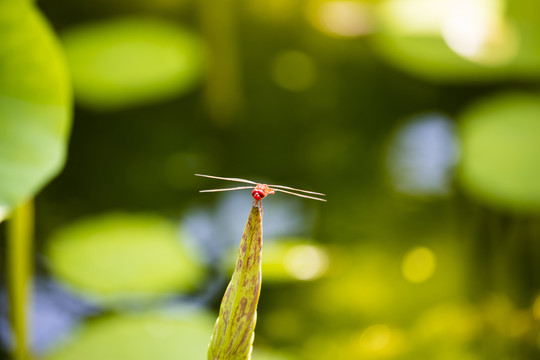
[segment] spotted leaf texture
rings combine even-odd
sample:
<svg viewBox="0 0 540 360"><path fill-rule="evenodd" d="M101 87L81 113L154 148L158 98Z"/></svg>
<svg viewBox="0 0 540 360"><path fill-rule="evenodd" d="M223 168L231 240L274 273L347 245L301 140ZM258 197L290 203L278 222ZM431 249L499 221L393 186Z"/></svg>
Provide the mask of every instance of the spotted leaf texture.
<svg viewBox="0 0 540 360"><path fill-rule="evenodd" d="M262 216L258 207L252 207L250 214L243 233L236 265L232 278L228 286L222 301L219 314L210 342L207 360L243 360L250 359L256 321L256 310L261 288L262 235Z"/></svg>

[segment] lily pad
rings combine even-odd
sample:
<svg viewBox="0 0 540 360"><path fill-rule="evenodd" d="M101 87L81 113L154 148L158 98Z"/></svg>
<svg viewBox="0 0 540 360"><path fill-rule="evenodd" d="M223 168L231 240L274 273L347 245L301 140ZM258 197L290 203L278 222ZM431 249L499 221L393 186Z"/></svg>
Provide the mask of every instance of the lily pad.
<svg viewBox="0 0 540 360"><path fill-rule="evenodd" d="M192 89L201 77L203 58L203 43L197 35L181 27L157 19L134 17L127 17L82 25L66 30L62 35L68 63L72 73L75 95L78 102L94 109L107 110L124 108L139 104L151 103L178 96Z"/></svg>
<svg viewBox="0 0 540 360"><path fill-rule="evenodd" d="M162 360L195 359L202 359L208 344L208 335L212 330L213 321L204 313L197 313L190 316L176 316L169 314L150 313L146 314L114 316L90 322L82 326L72 337L45 356L44 360L99 360L103 359L126 360L149 360L158 359Z"/></svg>
<svg viewBox="0 0 540 360"><path fill-rule="evenodd" d="M58 173L64 164L71 120L71 93L65 64L56 39L43 17L27 1L9 1L0 3L0 179L0 220L8 214L14 206L34 195L52 178Z"/></svg>
<svg viewBox="0 0 540 360"><path fill-rule="evenodd" d="M479 200L495 206L518 211L540 211L540 95L518 94L504 94L483 101L470 108L461 118L461 132L463 151L460 173L461 182L466 191Z"/></svg>
<svg viewBox="0 0 540 360"><path fill-rule="evenodd" d="M176 226L167 220L155 215L135 215L114 213L79 221L60 230L50 240L47 251L52 272L62 281L76 291L104 301L117 301L139 299L149 299L173 293L186 291L194 287L201 276L201 268L194 253L189 249Z"/></svg>

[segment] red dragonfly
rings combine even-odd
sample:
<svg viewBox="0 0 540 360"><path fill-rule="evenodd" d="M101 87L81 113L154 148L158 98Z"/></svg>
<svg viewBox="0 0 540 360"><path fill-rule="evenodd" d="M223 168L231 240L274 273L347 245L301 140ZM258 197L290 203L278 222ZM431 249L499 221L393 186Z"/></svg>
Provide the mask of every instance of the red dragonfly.
<svg viewBox="0 0 540 360"><path fill-rule="evenodd" d="M253 204L262 208L262 199L268 195L273 194L276 192L281 192L300 197L326 202L326 199L295 193L294 191L310 194L325 196L325 194L309 191L294 188L280 185L267 185L244 179L238 178L229 178L206 175L198 174L194 174L197 176L229 181L251 184L250 186L244 186L229 188L205 190L201 190L200 192L214 192L229 191L247 189L252 189L252 195L254 199Z"/></svg>

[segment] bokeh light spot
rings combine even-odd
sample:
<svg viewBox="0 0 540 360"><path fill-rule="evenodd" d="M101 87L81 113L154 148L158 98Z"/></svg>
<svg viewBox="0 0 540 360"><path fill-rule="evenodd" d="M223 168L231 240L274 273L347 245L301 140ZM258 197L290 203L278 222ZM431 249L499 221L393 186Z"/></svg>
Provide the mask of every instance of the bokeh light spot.
<svg viewBox="0 0 540 360"><path fill-rule="evenodd" d="M440 33L440 25L444 19L444 15L447 10L447 0L388 0L380 3L378 13L386 28L390 31L401 34L432 35L436 35Z"/></svg>
<svg viewBox="0 0 540 360"><path fill-rule="evenodd" d="M8 215L10 210L8 206L2 205L0 205L0 222L2 222L7 216Z"/></svg>
<svg viewBox="0 0 540 360"><path fill-rule="evenodd" d="M402 263L402 273L405 279L413 283L420 283L425 281L433 275L436 267L436 259L434 253L429 249L425 247L416 247L408 252L405 256Z"/></svg>
<svg viewBox="0 0 540 360"><path fill-rule="evenodd" d="M532 310L533 312L533 316L536 320L540 320L540 293L536 298L533 304Z"/></svg>
<svg viewBox="0 0 540 360"><path fill-rule="evenodd" d="M358 37L372 32L373 26L369 9L367 5L354 1L327 1L325 2L312 4L308 9L308 16L315 27L328 34L344 37Z"/></svg>
<svg viewBox="0 0 540 360"><path fill-rule="evenodd" d="M412 120L399 127L390 141L386 161L392 185L399 192L411 195L424 196L442 196L447 195L451 192L452 170L458 160L459 150L454 125L448 118L439 114L428 114Z"/></svg>
<svg viewBox="0 0 540 360"><path fill-rule="evenodd" d="M319 277L325 273L328 267L329 262L327 253L323 250L317 247L310 245L299 245L290 249L283 260L285 269L291 276L300 280L311 280Z"/></svg>
<svg viewBox="0 0 540 360"><path fill-rule="evenodd" d="M516 33L502 18L501 1L469 0L453 1L441 25L442 36L449 47L456 53L471 60L487 65L500 65L511 61L517 52L518 44Z"/></svg>
<svg viewBox="0 0 540 360"><path fill-rule="evenodd" d="M380 324L371 326L365 330L362 334L360 338L360 344L361 348L367 352L378 352L386 348L390 344L391 336L391 331L389 327L385 325Z"/></svg>
<svg viewBox="0 0 540 360"><path fill-rule="evenodd" d="M447 303L441 303L427 310L422 315L418 316L416 328L416 336L426 342L432 341L438 337L447 336L464 342L474 338L480 330L482 325L482 320L481 316L474 307L463 304L449 302Z"/></svg>
<svg viewBox="0 0 540 360"><path fill-rule="evenodd" d="M316 67L314 62L310 56L298 51L287 51L279 54L274 61L272 74L274 82L281 87L290 91L304 91L313 85L316 75Z"/></svg>

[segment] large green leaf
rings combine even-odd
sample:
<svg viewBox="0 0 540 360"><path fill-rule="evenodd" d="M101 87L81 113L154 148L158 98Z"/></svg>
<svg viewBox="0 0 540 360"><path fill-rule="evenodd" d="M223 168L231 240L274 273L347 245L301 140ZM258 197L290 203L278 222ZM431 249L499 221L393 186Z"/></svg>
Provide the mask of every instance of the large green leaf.
<svg viewBox="0 0 540 360"><path fill-rule="evenodd" d="M128 17L80 25L65 31L62 36L68 62L72 75L76 100L86 106L102 110L123 108L139 104L155 102L182 94L191 89L200 78L203 59L202 42L196 35L178 26L157 19L134 17Z"/></svg>
<svg viewBox="0 0 540 360"><path fill-rule="evenodd" d="M519 211L540 211L540 95L518 94L505 94L488 99L475 105L464 114L461 120L461 135L463 147L463 156L461 164L460 179L465 189L473 196L482 201L496 206Z"/></svg>
<svg viewBox="0 0 540 360"><path fill-rule="evenodd" d="M48 25L36 9L26 2L15 1L11 2L1 1L0 6L0 190L0 220L15 206L38 192L42 186L58 173L64 163L71 116L71 93L65 65L56 40Z"/></svg>
<svg viewBox="0 0 540 360"><path fill-rule="evenodd" d="M77 291L105 301L115 301L152 298L190 289L197 283L201 275L201 267L179 234L179 229L172 223L158 216L150 215L134 215L115 213L83 220L66 227L57 232L50 241L47 252L51 269L57 277Z"/></svg>
<svg viewBox="0 0 540 360"><path fill-rule="evenodd" d="M261 286L262 240L262 216L258 207L252 207L248 220L246 224L240 245L238 257L234 273L223 298L219 313L208 349L208 360L243 360L250 359L256 321L256 310L259 298Z"/></svg>
<svg viewBox="0 0 540 360"><path fill-rule="evenodd" d="M202 359L207 346L208 338L207 334L212 328L212 319L206 314L191 310L189 316L177 316L173 314L147 313L146 314L113 316L90 322L84 325L62 344L45 356L45 360L172 360L191 360Z"/></svg>

